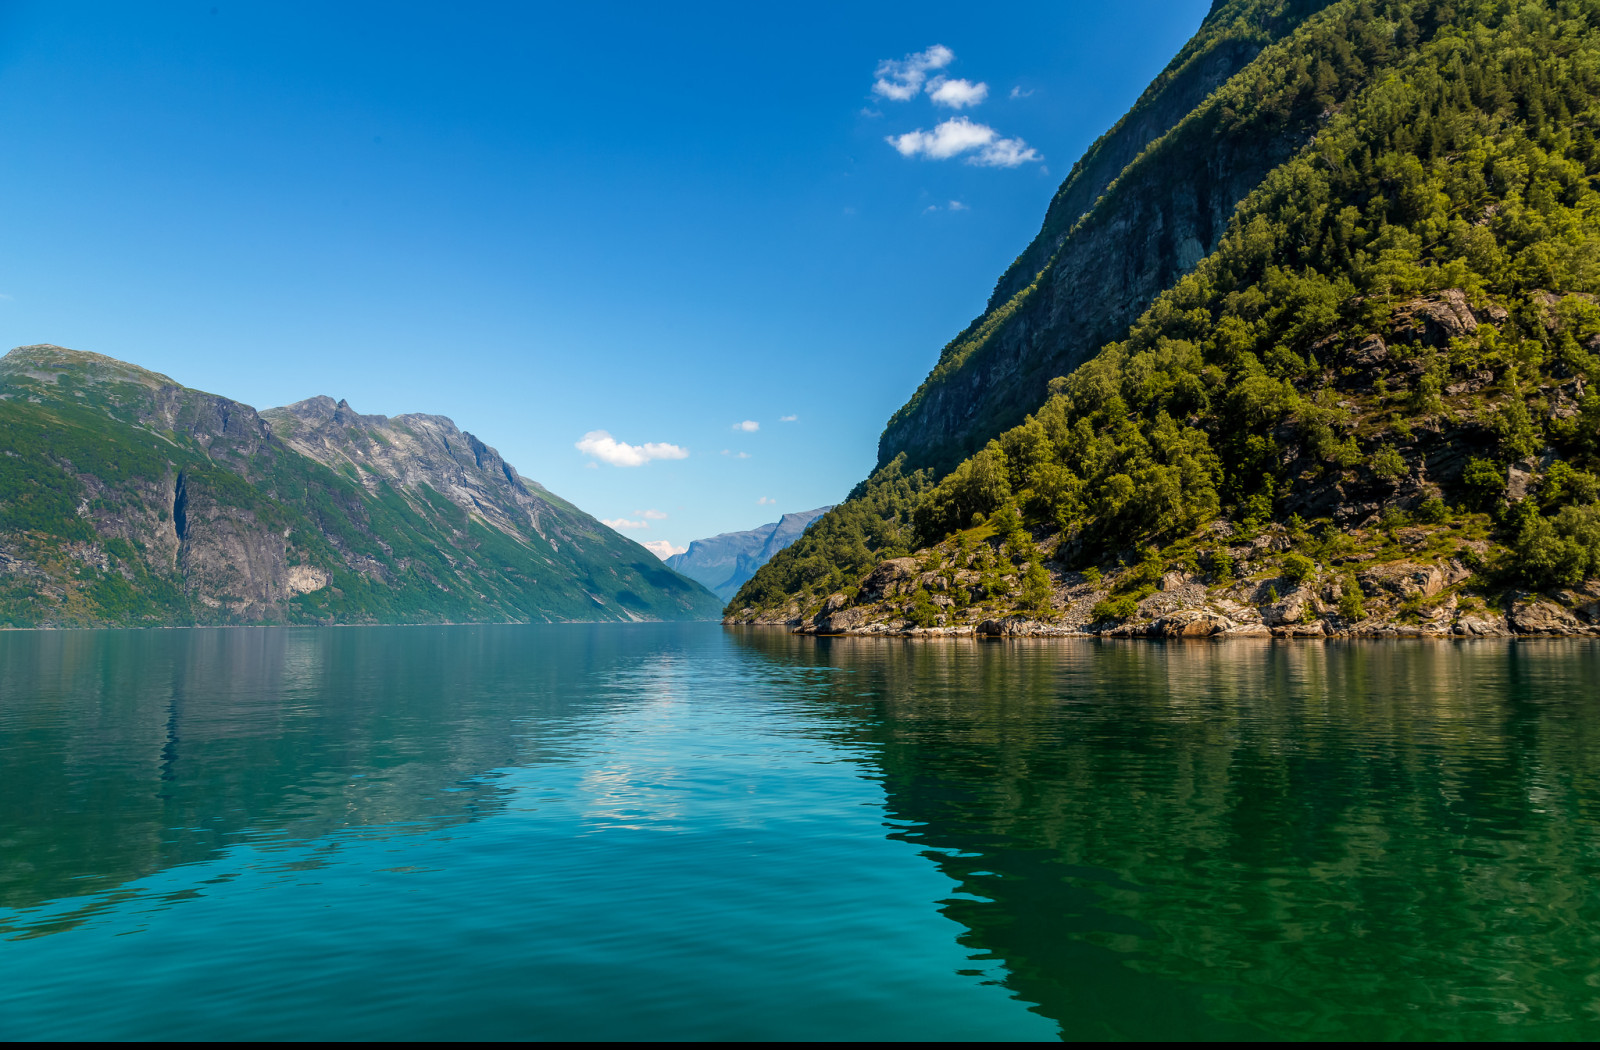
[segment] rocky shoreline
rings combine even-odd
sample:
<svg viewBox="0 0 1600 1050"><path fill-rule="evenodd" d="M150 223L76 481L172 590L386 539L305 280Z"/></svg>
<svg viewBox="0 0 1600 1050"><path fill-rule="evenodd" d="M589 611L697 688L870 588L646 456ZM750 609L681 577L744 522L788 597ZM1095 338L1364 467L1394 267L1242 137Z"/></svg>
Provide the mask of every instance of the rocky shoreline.
<svg viewBox="0 0 1600 1050"><path fill-rule="evenodd" d="M814 609L755 610L750 607L724 617L723 624L784 626L796 634L925 637L972 636L1163 638L1267 637L1288 638L1371 638L1600 637L1600 578L1553 595L1517 589L1490 597L1471 590L1472 570L1453 557L1434 564L1406 561L1366 566L1340 577L1331 573L1299 580L1280 575L1221 582L1201 574L1170 572L1122 618L1096 617L1095 610L1116 592L1113 580L1047 563L1051 594L1041 609L997 608L993 602L961 601L981 592L977 574L906 557L881 562L854 593L835 592ZM1353 583L1361 589L1365 615L1351 617L1340 612L1343 591ZM919 600L937 610L931 622L917 623Z"/></svg>

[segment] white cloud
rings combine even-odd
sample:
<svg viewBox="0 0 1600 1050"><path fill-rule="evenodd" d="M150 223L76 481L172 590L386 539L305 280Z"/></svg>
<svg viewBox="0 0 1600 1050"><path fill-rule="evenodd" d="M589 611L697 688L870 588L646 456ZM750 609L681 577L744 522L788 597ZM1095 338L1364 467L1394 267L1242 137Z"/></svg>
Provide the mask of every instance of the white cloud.
<svg viewBox="0 0 1600 1050"><path fill-rule="evenodd" d="M1034 93L1033 89L1024 90L1019 86L1014 86L1009 94L1010 99L1015 100L1029 97Z"/></svg>
<svg viewBox="0 0 1600 1050"><path fill-rule="evenodd" d="M899 60L884 60L879 63L875 72L876 79L872 89L875 94L896 101L908 101L920 92L929 72L947 67L955 56L949 48L937 44L923 51L910 54Z"/></svg>
<svg viewBox="0 0 1600 1050"><path fill-rule="evenodd" d="M777 501L772 498L763 496L758 499L758 505L775 505Z"/></svg>
<svg viewBox="0 0 1600 1050"><path fill-rule="evenodd" d="M686 553L687 548L675 546L668 540L654 540L641 543L646 549L663 561L676 554Z"/></svg>
<svg viewBox="0 0 1600 1050"><path fill-rule="evenodd" d="M602 519L602 523L618 531L648 529L650 524L646 521L632 521L624 518L616 519Z"/></svg>
<svg viewBox="0 0 1600 1050"><path fill-rule="evenodd" d="M751 458L748 452L741 451L736 454L735 458L744 459Z"/></svg>
<svg viewBox="0 0 1600 1050"><path fill-rule="evenodd" d="M745 432L754 432L759 430L760 426L759 422L751 420L745 420L733 425L733 429Z"/></svg>
<svg viewBox="0 0 1600 1050"><path fill-rule="evenodd" d="M970 207L959 201L953 200L950 201L948 206L950 211L954 212L970 210Z"/></svg>
<svg viewBox="0 0 1600 1050"><path fill-rule="evenodd" d="M687 450L669 443L647 443L640 445L632 445L615 440L606 430L595 430L588 433L574 445L578 450L595 459L620 467L638 467L653 459L685 459L689 454Z"/></svg>
<svg viewBox="0 0 1600 1050"><path fill-rule="evenodd" d="M920 129L897 136L888 136L885 140L904 156L911 157L921 155L934 159L946 159L966 151L983 147L997 138L997 132L985 125L975 123L965 116L950 119L936 126L932 133Z"/></svg>
<svg viewBox="0 0 1600 1050"><path fill-rule="evenodd" d="M956 109L960 109L980 104L986 99L989 90L986 83L974 83L964 79L954 79L938 76L927 82L925 90L934 103Z"/></svg>
<svg viewBox="0 0 1600 1050"><path fill-rule="evenodd" d="M798 420L797 414L791 414L780 417L779 422L794 422Z"/></svg>
<svg viewBox="0 0 1600 1050"><path fill-rule="evenodd" d="M952 118L937 125L931 132L920 129L897 136L889 136L885 140L905 157L923 156L930 159L946 159L969 152L966 162L982 166L1014 167L1026 162L1042 159L1037 151L1028 147L1023 140L1002 138L995 129L962 116Z"/></svg>
<svg viewBox="0 0 1600 1050"><path fill-rule="evenodd" d="M1041 161L1042 157L1037 150L1030 147L1020 138L1001 138L986 146L976 155L967 159L967 163L980 166L1015 167L1028 162Z"/></svg>
<svg viewBox="0 0 1600 1050"><path fill-rule="evenodd" d="M644 519L651 520L665 520L669 517L667 513L654 509L647 509L640 511L635 511L636 515Z"/></svg>

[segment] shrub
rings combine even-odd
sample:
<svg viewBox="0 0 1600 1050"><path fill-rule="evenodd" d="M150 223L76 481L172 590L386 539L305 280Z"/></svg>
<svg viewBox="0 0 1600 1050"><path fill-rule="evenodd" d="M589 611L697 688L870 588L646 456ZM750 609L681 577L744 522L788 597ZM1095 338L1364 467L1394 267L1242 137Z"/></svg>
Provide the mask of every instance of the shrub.
<svg viewBox="0 0 1600 1050"><path fill-rule="evenodd" d="M1137 602L1131 594L1115 598L1107 598L1097 603L1090 612L1094 621L1115 620L1125 620L1135 615L1137 608Z"/></svg>
<svg viewBox="0 0 1600 1050"><path fill-rule="evenodd" d="M1505 493L1506 479L1504 472L1492 461L1475 457L1469 461L1463 472L1462 483L1466 491L1469 504L1476 510L1491 510Z"/></svg>
<svg viewBox="0 0 1600 1050"><path fill-rule="evenodd" d="M1364 619L1366 615L1363 592L1352 574L1342 584L1338 606L1341 617L1352 622Z"/></svg>
<svg viewBox="0 0 1600 1050"><path fill-rule="evenodd" d="M1218 550L1210 553L1208 557L1211 572L1218 583L1224 583L1233 580L1236 566L1234 560L1227 550Z"/></svg>
<svg viewBox="0 0 1600 1050"><path fill-rule="evenodd" d="M1418 521L1427 524L1437 525L1446 521L1448 517L1448 508L1441 498L1431 497L1423 502L1419 508L1416 515Z"/></svg>
<svg viewBox="0 0 1600 1050"><path fill-rule="evenodd" d="M1388 479L1395 479L1404 476L1408 471L1407 464L1399 452L1391 445L1386 444L1380 448L1371 460L1371 470L1378 477Z"/></svg>
<svg viewBox="0 0 1600 1050"><path fill-rule="evenodd" d="M1292 552L1285 557L1282 564L1283 575L1298 585L1303 583L1314 574L1316 567L1315 563L1309 558L1297 552Z"/></svg>

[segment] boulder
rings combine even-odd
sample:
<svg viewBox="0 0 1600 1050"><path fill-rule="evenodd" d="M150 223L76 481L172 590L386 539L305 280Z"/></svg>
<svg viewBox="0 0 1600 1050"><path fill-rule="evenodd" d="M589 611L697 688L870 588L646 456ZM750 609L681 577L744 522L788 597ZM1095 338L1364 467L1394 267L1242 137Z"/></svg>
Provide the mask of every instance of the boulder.
<svg viewBox="0 0 1600 1050"><path fill-rule="evenodd" d="M1460 617L1454 625L1454 630L1457 635L1469 637L1505 637L1511 633L1507 628L1504 620L1498 617L1492 618L1468 614Z"/></svg>
<svg viewBox="0 0 1600 1050"><path fill-rule="evenodd" d="M1226 632L1235 626L1229 619L1203 610L1184 610L1156 621L1149 630L1152 634L1167 638L1187 638L1208 637Z"/></svg>
<svg viewBox="0 0 1600 1050"><path fill-rule="evenodd" d="M862 625L866 619L865 611L858 608L848 608L825 614L819 613L815 620L816 633L833 634L845 632Z"/></svg>
<svg viewBox="0 0 1600 1050"><path fill-rule="evenodd" d="M1534 594L1522 592L1514 596L1508 618L1514 630L1520 634L1547 635L1559 635L1587 633L1580 621L1568 611L1555 604Z"/></svg>
<svg viewBox="0 0 1600 1050"><path fill-rule="evenodd" d="M914 588L912 583L918 572L917 559L906 557L887 560L879 564L863 581L860 590L861 599L865 602L876 602L905 593Z"/></svg>
<svg viewBox="0 0 1600 1050"><path fill-rule="evenodd" d="M1458 289L1446 289L1438 293L1410 301L1397 309L1394 316L1396 333L1405 338L1438 348L1447 348L1450 339L1464 337L1477 331L1479 323L1468 304L1464 292Z"/></svg>

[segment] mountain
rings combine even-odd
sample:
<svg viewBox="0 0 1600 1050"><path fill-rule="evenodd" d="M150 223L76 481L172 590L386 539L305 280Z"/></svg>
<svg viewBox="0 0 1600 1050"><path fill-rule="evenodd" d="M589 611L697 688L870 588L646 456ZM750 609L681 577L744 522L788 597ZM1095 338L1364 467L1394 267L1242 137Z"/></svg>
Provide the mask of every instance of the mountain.
<svg viewBox="0 0 1600 1050"><path fill-rule="evenodd" d="M1600 624L1600 376L1600 5L1593 0L1505 5L1484 0L1232 0L1215 4L1194 39L1062 183L1039 234L1000 280L984 314L947 346L921 387L884 429L876 472L740 589L727 618L817 630L982 630L1012 633L1589 633Z"/></svg>
<svg viewBox="0 0 1600 1050"><path fill-rule="evenodd" d="M691 542L686 552L669 557L665 563L672 569L701 583L726 602L754 573L780 551L798 539L808 525L832 508L828 506L809 511L784 514L780 520L748 531L727 533Z"/></svg>
<svg viewBox="0 0 1600 1050"><path fill-rule="evenodd" d="M518 473L492 449L442 415L365 416L322 396L264 412L112 358L45 345L15 348L0 364L0 626L88 626L259 623L404 623L707 618L717 601L699 585L663 567L653 555Z"/></svg>

